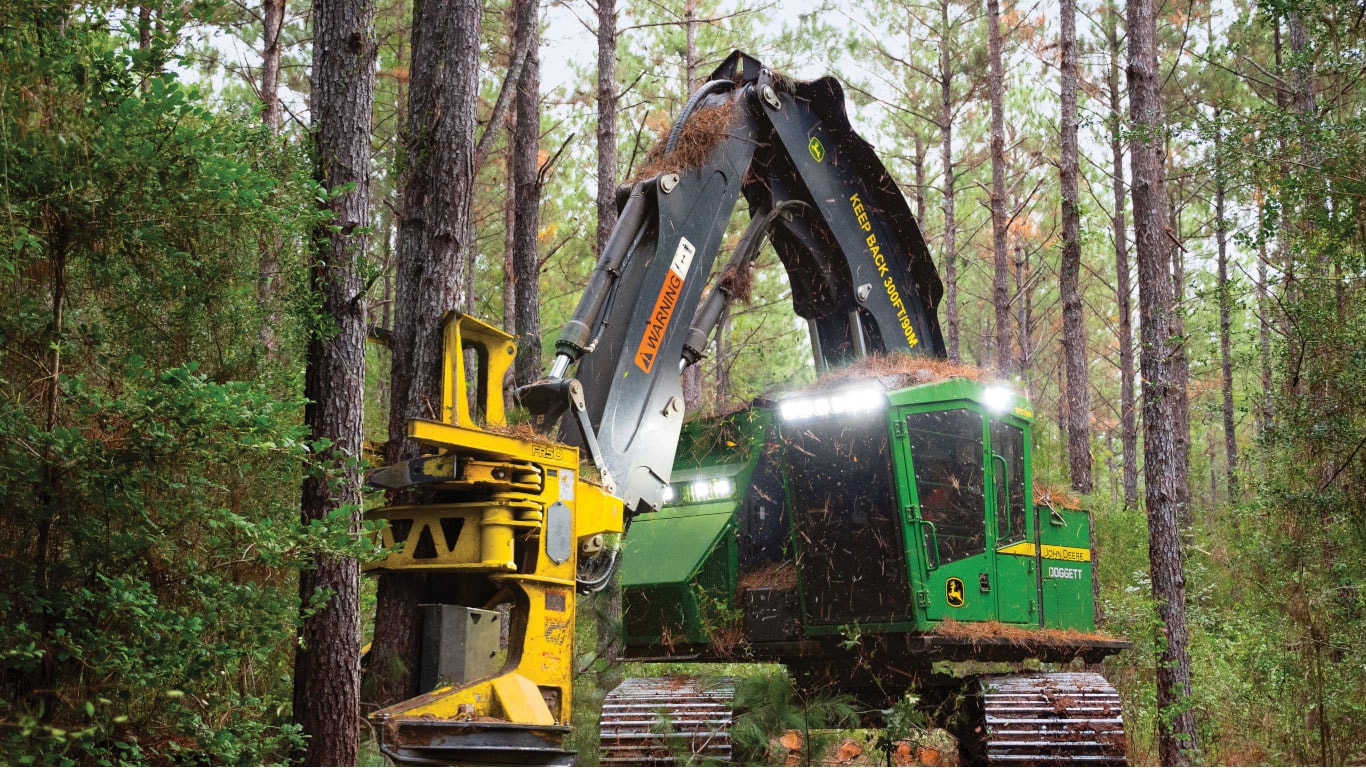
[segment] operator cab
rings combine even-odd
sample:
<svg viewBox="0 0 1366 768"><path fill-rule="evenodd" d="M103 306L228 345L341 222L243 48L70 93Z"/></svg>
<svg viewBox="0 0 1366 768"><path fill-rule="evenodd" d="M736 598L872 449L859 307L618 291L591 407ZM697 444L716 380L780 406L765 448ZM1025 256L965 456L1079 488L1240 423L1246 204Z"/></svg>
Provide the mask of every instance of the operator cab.
<svg viewBox="0 0 1366 768"><path fill-rule="evenodd" d="M1008 390L961 377L887 391L869 383L786 398L780 403L790 505L793 511L793 543L801 584L801 602L808 634L818 634L856 623L864 631L926 629L943 620L1077 628L1077 612L1058 608L1050 618L1041 608L1040 538L1089 540L1055 530L1080 532L1086 528L1084 515L1069 523L1060 513L1041 523L1034 510L1028 435L1033 418L1026 402ZM1089 551L1073 553L1086 563L1066 573L1084 594L1089 619Z"/></svg>

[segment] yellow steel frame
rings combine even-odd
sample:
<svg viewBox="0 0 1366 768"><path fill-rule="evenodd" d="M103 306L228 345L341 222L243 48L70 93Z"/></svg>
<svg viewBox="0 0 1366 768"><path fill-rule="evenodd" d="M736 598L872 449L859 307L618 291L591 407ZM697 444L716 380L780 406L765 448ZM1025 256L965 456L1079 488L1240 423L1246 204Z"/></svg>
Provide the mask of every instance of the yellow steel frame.
<svg viewBox="0 0 1366 768"><path fill-rule="evenodd" d="M385 529L382 544L392 552L371 570L445 572L483 579L510 589L524 621L514 620L508 660L502 671L489 678L441 688L374 713L387 733L406 720L451 721L473 728L485 719L531 726L567 725L572 707L573 647L576 575L580 545L597 535L622 531L622 502L579 475L579 449L507 431L501 384L517 350L510 335L459 312L444 318L442 421L412 420L408 437L436 450L432 473L453 478L441 485L450 501L368 510L366 518L408 522L401 546L396 542L392 526ZM547 511L559 503L569 508L572 536L567 557L558 563L547 550ZM477 381L471 381L466 368L467 356L478 361ZM477 393L471 402L470 385Z"/></svg>

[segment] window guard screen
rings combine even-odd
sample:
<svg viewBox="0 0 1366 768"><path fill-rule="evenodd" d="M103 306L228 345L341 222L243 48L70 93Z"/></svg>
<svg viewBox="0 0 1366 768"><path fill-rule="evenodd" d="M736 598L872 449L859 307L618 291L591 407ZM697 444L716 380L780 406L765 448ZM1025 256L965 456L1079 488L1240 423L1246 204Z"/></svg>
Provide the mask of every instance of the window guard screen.
<svg viewBox="0 0 1366 768"><path fill-rule="evenodd" d="M890 450L886 423L880 418L849 421L835 420L808 425L787 434L788 448L786 452L797 537L798 560L808 616L815 624L836 624L857 621L891 621L913 617L905 553L906 541L892 485Z"/></svg>
<svg viewBox="0 0 1366 768"><path fill-rule="evenodd" d="M930 561L945 564L985 552L986 544L983 457L983 422L981 414L966 408L907 415L907 423L916 485L922 518L934 524L935 537L925 528L926 551L933 553L936 538L938 543L938 558L931 557Z"/></svg>

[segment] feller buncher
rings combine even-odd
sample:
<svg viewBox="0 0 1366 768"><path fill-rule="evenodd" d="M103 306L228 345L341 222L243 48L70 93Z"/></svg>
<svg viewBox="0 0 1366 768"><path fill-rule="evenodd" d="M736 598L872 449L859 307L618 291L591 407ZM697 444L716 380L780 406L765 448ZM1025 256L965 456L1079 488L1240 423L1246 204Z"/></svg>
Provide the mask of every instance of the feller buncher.
<svg viewBox="0 0 1366 768"><path fill-rule="evenodd" d="M449 595L424 609L423 695L374 713L383 752L398 763L567 766L577 596L603 589L620 563L627 655L644 660L746 660L781 662L807 686L832 686L883 702L917 690L927 702L966 692L969 725L960 729L965 757L997 764L1123 764L1125 744L1117 694L1098 673L1080 671L946 678L938 661L1095 662L1129 645L1094 635L1088 516L1034 503L1031 473L1031 407L1019 394L969 378L937 375L945 351L935 311L943 288L916 220L874 150L850 126L838 80L792 81L736 51L686 103L646 175L619 192L619 220L556 347L548 377L516 392L535 428L507 428L501 383L516 351L511 336L461 313L446 318L442 419L411 421L408 434L432 453L371 474L372 486L404 490L413 503L370 510L366 517L388 520L382 543L394 551L373 570L441 573ZM685 427L681 372L704 357L711 333L767 239L788 271L794 311L808 323L816 371L851 371L834 385L828 372L816 386ZM678 755L657 746L661 718L707 760L729 758L730 693L690 681L634 679L608 695L601 721L604 764L671 763ZM751 221L710 290L704 292L733 210L743 194ZM926 360L925 368L876 362L907 357ZM988 625L1008 632L962 631Z"/></svg>

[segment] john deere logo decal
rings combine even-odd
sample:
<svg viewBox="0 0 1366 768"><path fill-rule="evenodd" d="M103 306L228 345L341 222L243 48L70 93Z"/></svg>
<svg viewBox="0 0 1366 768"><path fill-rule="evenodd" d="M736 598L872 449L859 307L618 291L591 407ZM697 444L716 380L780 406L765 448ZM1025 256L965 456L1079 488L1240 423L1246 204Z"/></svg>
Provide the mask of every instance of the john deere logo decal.
<svg viewBox="0 0 1366 768"><path fill-rule="evenodd" d="M813 136L809 139L808 148L811 155L816 162L822 162L825 156L825 149L821 141L817 137Z"/></svg>
<svg viewBox="0 0 1366 768"><path fill-rule="evenodd" d="M952 577L946 580L946 601L950 607L958 608L963 606L965 602L964 582L960 578Z"/></svg>

